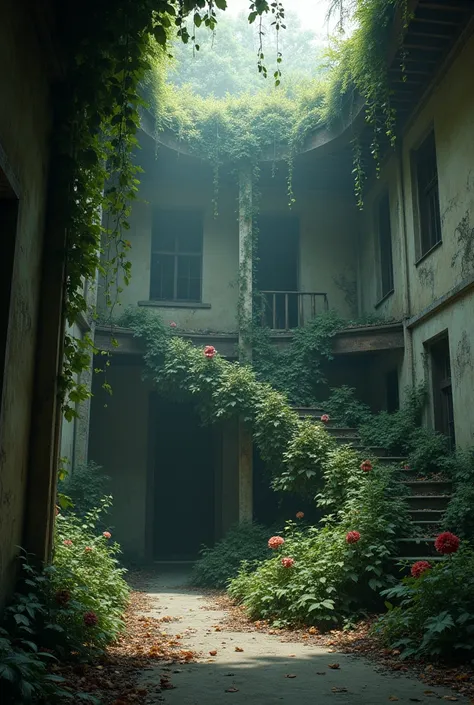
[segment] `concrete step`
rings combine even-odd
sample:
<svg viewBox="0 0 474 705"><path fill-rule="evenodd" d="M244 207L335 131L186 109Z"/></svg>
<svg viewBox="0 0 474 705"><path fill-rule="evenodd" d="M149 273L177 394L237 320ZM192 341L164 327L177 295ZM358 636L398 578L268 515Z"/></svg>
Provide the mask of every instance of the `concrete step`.
<svg viewBox="0 0 474 705"><path fill-rule="evenodd" d="M445 510L450 499L450 495L425 495L413 494L406 497L410 510Z"/></svg>
<svg viewBox="0 0 474 705"><path fill-rule="evenodd" d="M300 418L314 418L319 420L321 416L325 413L324 409L316 407L293 407L293 410L297 413Z"/></svg>
<svg viewBox="0 0 474 705"><path fill-rule="evenodd" d="M410 480L402 480L402 484L410 488L414 495L419 495L426 494L430 496L433 495L449 495L452 489L452 482L448 481L432 480Z"/></svg>
<svg viewBox="0 0 474 705"><path fill-rule="evenodd" d="M387 464L400 466L404 461L405 459L401 456L396 456L384 455L386 456L382 456L378 457L378 461L383 464Z"/></svg>
<svg viewBox="0 0 474 705"><path fill-rule="evenodd" d="M435 539L434 537L419 537L414 538L405 538L399 540L400 555L404 557L410 558L418 556L420 554L427 556L437 555L436 550L434 545Z"/></svg>
<svg viewBox="0 0 474 705"><path fill-rule="evenodd" d="M444 514L444 510L432 509L428 506L425 510L423 509L411 509L410 512L411 520L416 523L421 522L425 522L428 524L436 524L441 522Z"/></svg>
<svg viewBox="0 0 474 705"><path fill-rule="evenodd" d="M403 562L408 563L406 571L402 571L408 573L411 565L415 562L425 560L432 564L441 560L443 560L443 557L438 555L428 555L404 556L400 555L389 559L395 563Z"/></svg>
<svg viewBox="0 0 474 705"><path fill-rule="evenodd" d="M328 430L331 435L337 439L341 439L352 438L350 439L358 438L357 429L352 428L348 427L339 427L331 426L330 423L326 425Z"/></svg>

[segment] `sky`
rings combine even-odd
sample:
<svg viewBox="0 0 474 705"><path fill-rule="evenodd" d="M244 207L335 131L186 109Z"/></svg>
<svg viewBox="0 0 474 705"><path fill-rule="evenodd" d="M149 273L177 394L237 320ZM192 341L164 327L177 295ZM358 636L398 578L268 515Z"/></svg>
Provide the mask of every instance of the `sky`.
<svg viewBox="0 0 474 705"><path fill-rule="evenodd" d="M305 28L310 29L318 35L322 39L328 36L328 27L326 21L326 16L329 3L329 0L283 0L284 9L294 11L300 18ZM236 15L243 10L247 11L249 7L249 0L228 0L228 11L232 14Z"/></svg>

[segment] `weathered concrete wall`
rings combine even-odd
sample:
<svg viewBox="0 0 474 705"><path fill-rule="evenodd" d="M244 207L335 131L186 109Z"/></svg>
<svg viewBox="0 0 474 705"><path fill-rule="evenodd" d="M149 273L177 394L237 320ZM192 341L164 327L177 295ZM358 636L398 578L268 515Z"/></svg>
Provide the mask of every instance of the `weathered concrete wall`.
<svg viewBox="0 0 474 705"><path fill-rule="evenodd" d="M0 158L5 173L18 193L19 211L10 308L10 315L0 422L0 605L14 578L11 566L21 544L28 457L32 392L34 371L37 316L40 282L50 121L48 71L36 33L34 24L24 4L6 0L1 9L0 32L0 91L2 108L0 112Z"/></svg>

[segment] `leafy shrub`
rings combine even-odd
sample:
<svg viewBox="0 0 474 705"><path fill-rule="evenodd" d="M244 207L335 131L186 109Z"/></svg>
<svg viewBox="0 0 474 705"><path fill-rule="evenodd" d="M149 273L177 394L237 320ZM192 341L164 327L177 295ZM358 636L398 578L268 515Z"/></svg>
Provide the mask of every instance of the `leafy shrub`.
<svg viewBox="0 0 474 705"><path fill-rule="evenodd" d="M74 509L74 513L83 516L98 506L102 498L109 493L110 478L104 474L102 467L91 461L83 465L76 467L73 472L65 473L64 480L59 482L59 491L71 499Z"/></svg>
<svg viewBox="0 0 474 705"><path fill-rule="evenodd" d="M422 427L413 429L407 439L406 447L408 464L419 473L426 473L438 470L446 459L449 453L449 445L447 437L429 428Z"/></svg>
<svg viewBox="0 0 474 705"><path fill-rule="evenodd" d="M248 565L252 565L257 561L263 560L269 556L270 552L267 546L269 532L267 528L256 523L248 523L236 524L229 529L225 537L218 542L213 548L204 548L201 552L201 557L194 566L191 578L192 585L222 589L228 586L229 580L235 577L239 572L242 561L246 561Z"/></svg>
<svg viewBox="0 0 474 705"><path fill-rule="evenodd" d="M474 449L465 450L458 450L456 454L445 460L443 468L453 480L453 493L444 517L444 526L463 538L474 539Z"/></svg>
<svg viewBox="0 0 474 705"><path fill-rule="evenodd" d="M375 629L390 647L402 649L401 658L435 656L472 658L474 653L474 609L472 597L474 593L474 553L471 547L463 545L457 553L438 562L429 570L424 571L418 578L405 577L399 585L391 588L384 593L388 599L396 601L396 606L387 601L388 612L379 619Z"/></svg>
<svg viewBox="0 0 474 705"><path fill-rule="evenodd" d="M365 474L355 463L357 455L348 449L346 456L342 449L329 454L328 461L336 477L343 481L353 460L352 473L358 480L349 483L346 494L331 487L321 492L320 497L336 510L325 520L326 526L300 527L292 522L288 523L284 533L285 543L273 557L249 569L244 565L238 575L230 584L229 594L246 606L251 617L269 619L280 625L300 623L326 625L339 622L357 612L374 605L378 598L378 591L395 580L390 573L390 558L397 553L397 538L402 536L408 524L406 505L401 498L397 472L392 468L378 467ZM291 557L294 561L293 567L284 567L282 557ZM326 467L323 473L327 483L332 471ZM349 543L349 532L353 532L354 543ZM342 498L342 505L337 506L338 497Z"/></svg>
<svg viewBox="0 0 474 705"><path fill-rule="evenodd" d="M370 409L368 405L355 398L355 389L345 385L337 388L331 388L329 398L323 404L325 413L329 414L331 421L335 426L346 427L357 427L368 420L370 413Z"/></svg>
<svg viewBox="0 0 474 705"><path fill-rule="evenodd" d="M316 501L318 506L327 510L337 511L344 506L351 492L355 491L359 485L360 481L360 475L353 470L360 466L360 458L358 453L348 445L341 445L328 452L327 463L324 465L322 474L323 486L321 490L316 496Z"/></svg>

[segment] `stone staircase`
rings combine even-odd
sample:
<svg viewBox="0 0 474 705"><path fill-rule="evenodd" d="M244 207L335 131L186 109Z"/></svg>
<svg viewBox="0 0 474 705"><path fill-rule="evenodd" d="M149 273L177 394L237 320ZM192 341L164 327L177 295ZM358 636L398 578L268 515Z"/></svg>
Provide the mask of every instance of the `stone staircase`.
<svg viewBox="0 0 474 705"><path fill-rule="evenodd" d="M411 520L414 528L413 537L400 539L400 549L399 554L394 561L405 560L411 561L424 560L432 561L440 559L434 547L435 536L439 533L443 516L450 498L452 489L451 482L436 476L419 478L415 471L408 469L403 471L405 478L402 483L409 488L410 493L407 498ZM405 457L393 456L389 455L384 447L364 447L355 428L339 428L332 425L330 421L326 425L327 429L335 439L337 443L351 445L354 449L363 451L369 459L377 459L379 463L393 464L402 467ZM294 407L301 419L308 419L316 422L320 420L324 410L316 407Z"/></svg>

